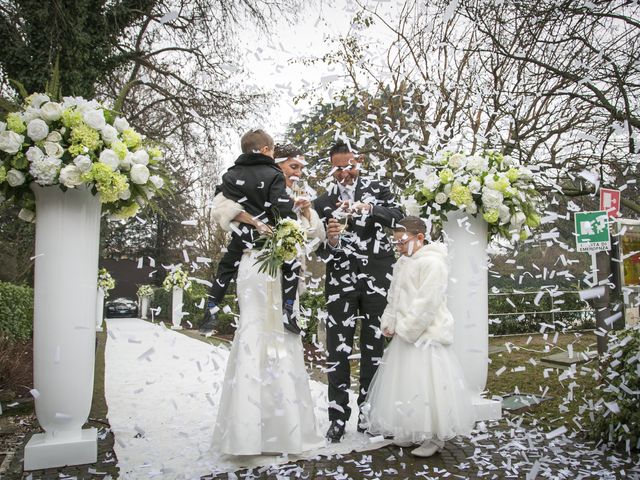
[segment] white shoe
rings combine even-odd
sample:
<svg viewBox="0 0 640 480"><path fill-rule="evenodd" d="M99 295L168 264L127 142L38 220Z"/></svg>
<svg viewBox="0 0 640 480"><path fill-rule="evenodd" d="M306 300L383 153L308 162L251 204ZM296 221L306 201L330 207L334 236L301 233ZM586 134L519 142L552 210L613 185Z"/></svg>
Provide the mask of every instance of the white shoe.
<svg viewBox="0 0 640 480"><path fill-rule="evenodd" d="M411 451L411 454L418 457L430 457L442 449L442 446L432 441L428 440L421 444L418 448Z"/></svg>

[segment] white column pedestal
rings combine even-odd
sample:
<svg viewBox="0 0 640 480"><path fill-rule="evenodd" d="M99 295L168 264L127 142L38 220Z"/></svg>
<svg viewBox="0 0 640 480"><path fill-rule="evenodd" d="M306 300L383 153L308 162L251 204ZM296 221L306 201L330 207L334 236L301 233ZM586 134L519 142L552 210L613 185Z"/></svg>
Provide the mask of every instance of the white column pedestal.
<svg viewBox="0 0 640 480"><path fill-rule="evenodd" d="M68 465L78 465L95 463L97 460L97 428L84 429L79 431L79 436L67 438L68 437L57 438L53 436L48 437L47 433L34 434L25 447L24 468L25 471L60 467Z"/></svg>
<svg viewBox="0 0 640 480"><path fill-rule="evenodd" d="M501 403L484 398L482 394L486 386L488 370L488 289L487 223L481 218L475 218L469 214L457 211L447 213L448 219L444 226L450 262L450 269L448 289L448 307L454 317L454 349L464 371L467 384L473 394L473 402L478 420L492 420L501 418Z"/></svg>
<svg viewBox="0 0 640 480"><path fill-rule="evenodd" d="M182 330L181 323L183 303L183 289L178 287L174 287L172 293L172 324L171 329L176 330Z"/></svg>
<svg viewBox="0 0 640 480"><path fill-rule="evenodd" d="M148 315L149 297L145 297L147 296L141 298L140 305L141 312L140 313L141 319L147 319Z"/></svg>
<svg viewBox="0 0 640 480"><path fill-rule="evenodd" d="M24 469L29 470L90 463L97 461L97 433L95 429L82 430L90 411L94 384L97 284L101 203L98 196L93 196L88 188L80 187L63 192L59 186L41 187L33 183L32 188L36 197L36 229L34 291L34 387L38 394L35 400L36 416L45 433L34 435L25 446Z"/></svg>

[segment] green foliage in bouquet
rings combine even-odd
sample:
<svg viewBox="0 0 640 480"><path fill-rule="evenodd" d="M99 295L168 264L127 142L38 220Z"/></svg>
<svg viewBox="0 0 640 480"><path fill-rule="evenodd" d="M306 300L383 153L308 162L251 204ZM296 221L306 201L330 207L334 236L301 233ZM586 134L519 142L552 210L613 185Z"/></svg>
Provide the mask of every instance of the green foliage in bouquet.
<svg viewBox="0 0 640 480"><path fill-rule="evenodd" d="M269 233L262 236L258 241L263 242L263 246L257 260L256 264L259 264L259 272L265 272L274 278L284 262L292 261L302 251L306 241L306 234L297 221L288 219L278 219L274 229Z"/></svg>
<svg viewBox="0 0 640 480"><path fill-rule="evenodd" d="M146 284L144 285L140 285L137 291L137 296L141 298L152 298L153 296L153 287L150 285Z"/></svg>
<svg viewBox="0 0 640 480"><path fill-rule="evenodd" d="M172 291L173 287L178 287L187 290L191 287L191 283L188 277L187 273L182 270L181 266L177 266L166 276L163 282L163 288L167 291Z"/></svg>
<svg viewBox="0 0 640 480"><path fill-rule="evenodd" d="M36 93L27 97L20 110L8 114L0 124L0 201L13 200L23 207L19 218L33 220L35 203L31 183L46 186L58 185L62 190L87 187L100 197L104 212L117 219L123 219L134 215L165 187L167 176L161 161L163 152L155 145L150 143L131 127L126 119L99 102L78 97L64 97L61 102L55 101L46 94Z"/></svg>
<svg viewBox="0 0 640 480"><path fill-rule="evenodd" d="M418 209L411 214L424 214L440 225L447 220L447 212L461 210L475 216L480 215L487 222L490 236L499 236L510 241L527 238L540 224L539 205L539 194L536 190L533 181L534 176L531 170L518 164L516 160L493 151L484 151L473 156L447 151L443 151L431 160L421 159L415 162L416 168L413 172L415 177L404 193L410 202L407 206L407 210Z"/></svg>
<svg viewBox="0 0 640 480"><path fill-rule="evenodd" d="M108 292L114 288L116 284L115 281L108 271L104 268L99 269L97 286L103 290L106 298L108 297Z"/></svg>
<svg viewBox="0 0 640 480"><path fill-rule="evenodd" d="M602 377L595 398L590 399L583 412L588 416L587 422L591 424L588 430L593 439L599 442L614 446L627 452L640 451L640 326L636 326L620 332L610 338L608 351L603 359L601 371Z"/></svg>

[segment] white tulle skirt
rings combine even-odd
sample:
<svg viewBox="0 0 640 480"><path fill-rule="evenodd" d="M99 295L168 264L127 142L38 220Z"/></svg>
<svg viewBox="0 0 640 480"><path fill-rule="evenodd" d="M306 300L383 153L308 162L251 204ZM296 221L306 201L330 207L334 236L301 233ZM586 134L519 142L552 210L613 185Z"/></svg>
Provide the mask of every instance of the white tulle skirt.
<svg viewBox="0 0 640 480"><path fill-rule="evenodd" d="M475 423L474 410L471 401L471 395L464 383L463 371L452 347L434 343L417 347L396 335L386 349L379 367L372 381L364 408L364 412L369 433L391 436L397 441L418 443L426 440L435 439L445 441L460 435L469 435Z"/></svg>
<svg viewBox="0 0 640 480"><path fill-rule="evenodd" d="M280 278L273 279L263 273L259 273L256 264L256 251L243 254L239 268L237 284L240 315L238 328L235 334L226 370L219 410L214 433L213 447L226 454L235 455L258 455L262 453L299 453L325 445L324 439L318 434L301 338L284 330L282 323L281 295Z"/></svg>

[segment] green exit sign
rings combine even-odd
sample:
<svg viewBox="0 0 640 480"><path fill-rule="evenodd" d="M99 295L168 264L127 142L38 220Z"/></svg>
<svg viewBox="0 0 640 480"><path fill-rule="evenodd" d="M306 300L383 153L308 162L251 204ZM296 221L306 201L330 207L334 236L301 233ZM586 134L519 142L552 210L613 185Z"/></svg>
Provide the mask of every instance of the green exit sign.
<svg viewBox="0 0 640 480"><path fill-rule="evenodd" d="M610 235L608 217L607 211L596 211L592 212L583 212L575 213L575 227L577 250L579 252L591 252L606 251L611 249Z"/></svg>

